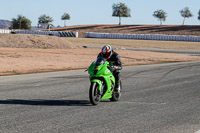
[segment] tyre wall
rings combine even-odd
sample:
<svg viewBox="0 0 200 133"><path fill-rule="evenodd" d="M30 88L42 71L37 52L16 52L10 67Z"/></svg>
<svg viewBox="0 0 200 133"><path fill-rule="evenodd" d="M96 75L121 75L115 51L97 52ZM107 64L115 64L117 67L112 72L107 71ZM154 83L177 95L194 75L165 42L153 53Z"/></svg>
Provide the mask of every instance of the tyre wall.
<svg viewBox="0 0 200 133"><path fill-rule="evenodd" d="M195 36L179 35L169 35L153 34L126 34L110 33L101 33L87 32L86 34L86 38L102 38L107 39L105 38L110 39L130 39L147 40L155 40L172 41L187 41L196 42L200 42L200 36Z"/></svg>
<svg viewBox="0 0 200 133"><path fill-rule="evenodd" d="M6 34L6 33L10 34L8 33L15 34L28 34L43 35L57 36L60 37L78 37L78 32L65 32L51 31L46 31L32 30L8 30L0 29L0 33Z"/></svg>

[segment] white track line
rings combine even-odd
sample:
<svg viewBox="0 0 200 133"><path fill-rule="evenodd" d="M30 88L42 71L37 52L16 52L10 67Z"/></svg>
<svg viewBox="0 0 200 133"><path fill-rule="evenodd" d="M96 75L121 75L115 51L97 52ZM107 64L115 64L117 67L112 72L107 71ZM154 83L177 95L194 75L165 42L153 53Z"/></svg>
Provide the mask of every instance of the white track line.
<svg viewBox="0 0 200 133"><path fill-rule="evenodd" d="M155 103L141 102L118 102L116 103L121 103L134 104L141 104L154 105L165 105L167 103Z"/></svg>
<svg viewBox="0 0 200 133"><path fill-rule="evenodd" d="M198 132L194 132L196 133L200 133L200 130L196 131Z"/></svg>

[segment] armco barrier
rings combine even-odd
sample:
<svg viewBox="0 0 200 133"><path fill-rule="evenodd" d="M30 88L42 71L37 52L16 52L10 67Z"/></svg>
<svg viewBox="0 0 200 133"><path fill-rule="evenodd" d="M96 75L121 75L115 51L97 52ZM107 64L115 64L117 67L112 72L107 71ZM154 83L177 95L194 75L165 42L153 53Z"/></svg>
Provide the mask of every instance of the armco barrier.
<svg viewBox="0 0 200 133"><path fill-rule="evenodd" d="M169 35L153 34L126 34L110 33L101 33L87 32L86 35L87 38L99 38L116 39L130 39L147 40L156 40L173 41L187 41L196 42L200 42L200 36L194 36L178 35Z"/></svg>
<svg viewBox="0 0 200 133"><path fill-rule="evenodd" d="M32 30L12 30L0 29L0 33L6 33L10 34L8 33L19 34L28 34L43 35L48 35L62 37L78 37L78 32L65 32L51 31L46 31Z"/></svg>

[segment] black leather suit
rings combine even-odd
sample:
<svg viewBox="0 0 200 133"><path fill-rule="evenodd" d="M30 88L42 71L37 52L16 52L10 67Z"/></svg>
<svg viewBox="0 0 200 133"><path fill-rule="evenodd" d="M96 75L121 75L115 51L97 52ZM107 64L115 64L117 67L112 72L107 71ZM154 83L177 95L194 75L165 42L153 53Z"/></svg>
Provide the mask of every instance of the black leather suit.
<svg viewBox="0 0 200 133"><path fill-rule="evenodd" d="M119 87L120 75L120 70L122 69L122 65L120 57L115 51L111 51L113 52L112 56L108 59L107 60L108 62L113 64L113 66L117 66L117 70L116 68L113 72L114 77L115 77L116 82L115 89L117 87L118 88ZM103 57L101 52L100 54L99 52L98 57Z"/></svg>

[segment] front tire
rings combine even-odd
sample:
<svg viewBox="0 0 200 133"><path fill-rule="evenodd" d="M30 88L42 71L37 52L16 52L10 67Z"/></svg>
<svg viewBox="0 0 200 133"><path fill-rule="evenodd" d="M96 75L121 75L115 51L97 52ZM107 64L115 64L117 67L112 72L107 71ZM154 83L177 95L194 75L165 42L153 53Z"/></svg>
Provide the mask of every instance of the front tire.
<svg viewBox="0 0 200 133"><path fill-rule="evenodd" d="M90 86L89 94L90 102L94 105L98 105L99 101L100 103L101 95L98 88L99 88L98 83L94 82L92 82Z"/></svg>

